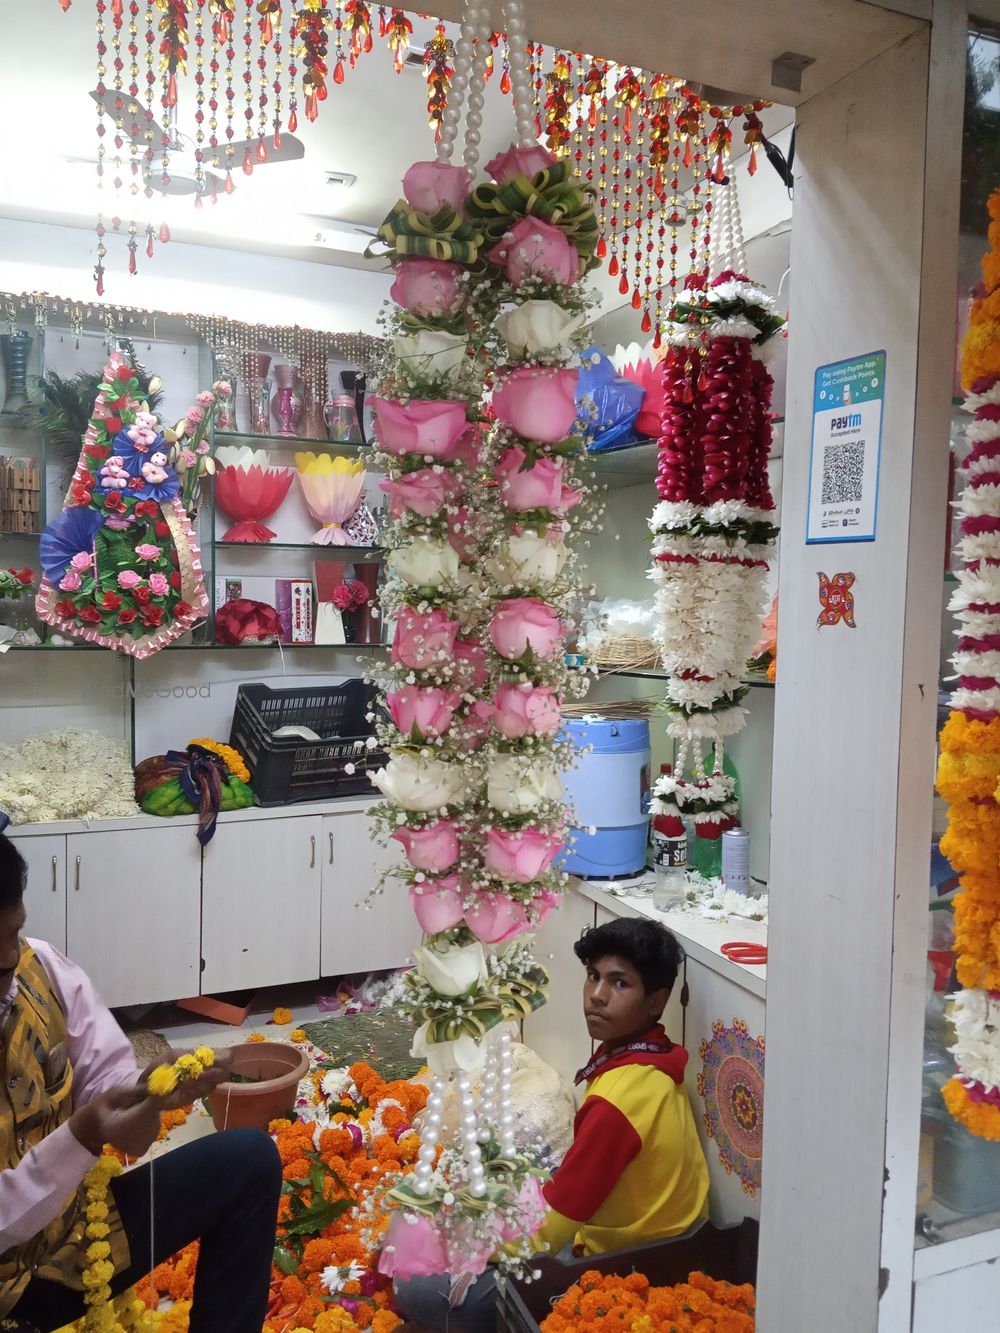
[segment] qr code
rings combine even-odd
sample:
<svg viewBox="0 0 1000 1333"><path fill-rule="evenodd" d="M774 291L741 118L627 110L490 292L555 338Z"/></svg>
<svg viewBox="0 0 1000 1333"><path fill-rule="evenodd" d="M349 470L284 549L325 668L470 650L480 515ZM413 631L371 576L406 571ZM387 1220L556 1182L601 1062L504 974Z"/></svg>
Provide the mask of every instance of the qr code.
<svg viewBox="0 0 1000 1333"><path fill-rule="evenodd" d="M821 503L825 505L841 503L856 503L862 500L865 450L865 440L841 443L827 447L824 454Z"/></svg>

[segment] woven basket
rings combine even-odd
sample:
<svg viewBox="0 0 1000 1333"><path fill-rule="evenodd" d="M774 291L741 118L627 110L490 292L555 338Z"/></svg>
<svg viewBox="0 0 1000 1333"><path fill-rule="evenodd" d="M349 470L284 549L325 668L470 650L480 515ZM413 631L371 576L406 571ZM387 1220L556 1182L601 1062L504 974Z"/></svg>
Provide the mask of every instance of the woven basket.
<svg viewBox="0 0 1000 1333"><path fill-rule="evenodd" d="M596 647L592 656L593 663L602 668L636 669L657 667L659 663L659 649L649 638L631 635L607 635Z"/></svg>

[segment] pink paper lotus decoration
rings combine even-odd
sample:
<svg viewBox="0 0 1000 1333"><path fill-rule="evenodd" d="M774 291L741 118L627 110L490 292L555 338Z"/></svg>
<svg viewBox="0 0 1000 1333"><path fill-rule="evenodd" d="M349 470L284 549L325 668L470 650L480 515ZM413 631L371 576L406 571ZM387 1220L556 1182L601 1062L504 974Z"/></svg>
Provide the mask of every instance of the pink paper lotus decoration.
<svg viewBox="0 0 1000 1333"><path fill-rule="evenodd" d="M624 365L621 371L622 375L644 388L645 396L634 423L637 432L654 440L660 437L665 406L664 391L662 379L662 365L642 357L637 362Z"/></svg>
<svg viewBox="0 0 1000 1333"><path fill-rule="evenodd" d="M275 539L276 533L262 523L278 509L285 498L293 480L292 470L284 468L269 468L265 451L252 451L248 448L224 447L218 449L215 494L218 505L235 523L222 535L225 542L266 543Z"/></svg>

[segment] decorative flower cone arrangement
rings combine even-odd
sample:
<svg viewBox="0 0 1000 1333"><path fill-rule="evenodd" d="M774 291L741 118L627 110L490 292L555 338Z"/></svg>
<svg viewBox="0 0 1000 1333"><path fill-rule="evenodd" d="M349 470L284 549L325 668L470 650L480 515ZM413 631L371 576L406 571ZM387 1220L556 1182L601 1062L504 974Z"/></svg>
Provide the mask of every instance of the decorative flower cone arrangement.
<svg viewBox="0 0 1000 1333"><path fill-rule="evenodd" d="M661 368L664 402L657 481L660 500L651 517L654 562L649 576L657 585L657 640L667 673L668 734L677 742L674 772L656 780L652 810L667 821L672 836L684 833L683 816L693 815L697 838L715 840L736 821L735 780L723 771L723 740L745 726L743 674L763 615L767 571L777 533L766 468L771 442L770 401L772 382L764 361L769 345L784 324L764 290L742 275L727 269L710 283L701 273L688 276L684 297L672 308L664 337L670 346Z"/></svg>
<svg viewBox="0 0 1000 1333"><path fill-rule="evenodd" d="M951 999L951 1016L955 1032L956 1075L942 1089L950 1113L971 1131L988 1139L1000 1140L1000 792L1000 442L1000 190L989 198L989 251L982 260L985 294L975 301L962 350L962 383L966 393L964 408L975 417L965 432L970 449L962 465L965 487L957 505L960 520L958 549L964 563L950 606L960 624L957 648L952 660L959 684L951 696L952 712L942 732L937 786L949 806L948 827L940 848L962 879L954 910L958 982L964 988Z"/></svg>
<svg viewBox="0 0 1000 1333"><path fill-rule="evenodd" d="M366 473L363 461L322 453L302 452L294 455L304 498L310 514L324 526L310 539L312 543L322 545L352 545L352 538L344 528L363 501Z"/></svg>
<svg viewBox="0 0 1000 1333"><path fill-rule="evenodd" d="M200 477L215 470L204 435L211 405L227 396L230 386L220 383L199 395L199 403L176 431L164 431L135 395L139 388L135 373L116 352L107 365L64 508L42 535L39 547L43 576L36 604L39 617L58 630L144 659L191 628L209 610L199 553L191 518L196 509ZM185 430L190 440L181 444Z"/></svg>
<svg viewBox="0 0 1000 1333"><path fill-rule="evenodd" d="M404 194L379 231L396 258L395 365L372 404L387 468L389 577L381 602L395 625L385 703L392 722L379 735L391 758L374 779L388 799L375 816L403 848L409 865L400 873L426 937L406 978L402 1008L419 1024L412 1051L428 1061L434 1077L416 1166L383 1195L377 1207L392 1209L381 1271L401 1276L434 1271L476 1277L503 1243L530 1236L544 1214L536 1154L515 1144L510 1097L511 1037L507 1027L543 1003L547 976L530 953L530 933L554 906L566 877L552 867L567 826L559 772L571 759L557 739L562 696L587 682L566 672L563 649L580 591L566 537L582 492L573 483L576 372L567 343L585 304L571 287L594 261L597 231L589 192L532 140L529 94L517 128L522 145L489 164L496 181L469 194L482 98L470 90L466 169L448 163L457 115L444 123L442 160L413 167L404 178ZM477 11L457 47L456 80L462 87L489 44ZM493 360L495 428L483 434L478 412L483 360ZM447 1095L460 1101L456 1141L439 1142ZM513 51L525 52L519 4L507 8ZM460 266L476 266L472 282Z"/></svg>
<svg viewBox="0 0 1000 1333"><path fill-rule="evenodd" d="M295 474L290 468L271 468L267 450L255 450L247 446L223 445L216 450L215 498L219 507L235 521L221 539L230 542L265 543L273 540L277 534L262 522L278 509L286 497Z"/></svg>

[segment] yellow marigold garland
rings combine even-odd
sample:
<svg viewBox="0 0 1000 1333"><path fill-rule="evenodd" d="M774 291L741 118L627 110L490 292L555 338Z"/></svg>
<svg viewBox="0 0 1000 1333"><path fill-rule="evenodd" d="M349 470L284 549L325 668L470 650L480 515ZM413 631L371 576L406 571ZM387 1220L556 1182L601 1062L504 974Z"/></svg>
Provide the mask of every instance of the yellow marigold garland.
<svg viewBox="0 0 1000 1333"><path fill-rule="evenodd" d="M118 1333L119 1323L111 1303L110 1281L114 1274L114 1266L110 1259L111 1248L107 1239L110 1229L108 1224L109 1210L107 1195L111 1180L120 1175L123 1169L116 1157L106 1155L99 1158L85 1178L86 1220L85 1238L89 1242L86 1252L86 1266L82 1275L84 1298L87 1310L82 1323L83 1333Z"/></svg>
<svg viewBox="0 0 1000 1333"><path fill-rule="evenodd" d="M218 755L224 762L232 775L249 784L251 775L243 757L235 748L209 738L197 738L188 742L188 746L195 745Z"/></svg>

